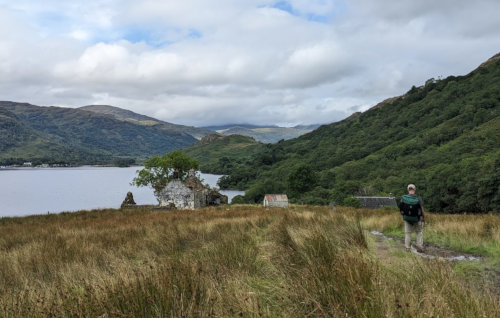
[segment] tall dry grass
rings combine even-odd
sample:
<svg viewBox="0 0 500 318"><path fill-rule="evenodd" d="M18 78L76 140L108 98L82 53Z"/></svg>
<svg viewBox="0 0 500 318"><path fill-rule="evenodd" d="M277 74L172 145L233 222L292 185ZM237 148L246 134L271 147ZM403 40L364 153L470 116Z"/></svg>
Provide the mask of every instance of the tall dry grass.
<svg viewBox="0 0 500 318"><path fill-rule="evenodd" d="M0 317L241 317L439 317L492 317L499 315L499 301L492 294L471 289L446 263L424 261L411 256L401 258L401 264L388 264L379 259L369 248L363 227L377 219L367 212L339 208L336 212L320 207L293 207L289 209L266 209L254 206L231 206L193 211L163 212L151 210L107 210L0 220Z"/></svg>

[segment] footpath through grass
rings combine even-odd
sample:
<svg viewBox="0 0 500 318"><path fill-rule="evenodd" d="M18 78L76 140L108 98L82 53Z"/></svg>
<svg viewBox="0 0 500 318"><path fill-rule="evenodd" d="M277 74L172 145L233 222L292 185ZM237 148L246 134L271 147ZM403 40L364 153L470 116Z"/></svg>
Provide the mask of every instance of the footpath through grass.
<svg viewBox="0 0 500 318"><path fill-rule="evenodd" d="M396 228L395 212L354 210L340 208L336 211L321 207L295 206L289 209L266 209L256 206L231 206L189 211L163 212L151 210L106 210L0 220L0 317L313 317L494 317L500 315L500 302L498 297L487 289L479 288L474 281L465 280L446 262L422 260L411 255L404 255L395 263L387 263L369 248L364 228L372 227L380 230ZM483 236L486 248L498 239L498 217L494 216L491 235ZM428 223L441 221L440 216L432 216ZM457 231L449 224L449 236Z"/></svg>

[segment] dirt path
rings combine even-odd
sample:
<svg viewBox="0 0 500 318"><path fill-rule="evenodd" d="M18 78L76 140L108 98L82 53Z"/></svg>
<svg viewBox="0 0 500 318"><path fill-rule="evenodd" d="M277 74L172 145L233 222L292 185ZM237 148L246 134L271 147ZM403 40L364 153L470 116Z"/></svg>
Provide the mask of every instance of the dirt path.
<svg viewBox="0 0 500 318"><path fill-rule="evenodd" d="M424 252L418 252L412 244L411 252L424 258L433 259L445 260L452 261L478 261L482 259L482 257L477 255L469 254L465 253L461 253L444 248L436 244L425 242L424 245ZM405 251L404 243L402 240L394 239L394 238L385 236L383 233L376 231L370 231L370 233L374 238L377 245L377 252L383 256L388 256L388 251L391 247L394 248L398 248Z"/></svg>
<svg viewBox="0 0 500 318"><path fill-rule="evenodd" d="M427 242L428 243L424 243L424 253L419 253L412 245L411 252L412 253L426 259L434 259L453 262L479 262L483 260L482 256L464 253L461 253L444 248L436 244ZM393 263L394 259L394 251L406 251L403 240L386 236L384 234L377 231L371 231L369 232L375 243L375 251L378 257L389 263ZM483 269L483 279L489 282L493 282L491 288L492 292L500 298L500 268L495 267L485 266Z"/></svg>

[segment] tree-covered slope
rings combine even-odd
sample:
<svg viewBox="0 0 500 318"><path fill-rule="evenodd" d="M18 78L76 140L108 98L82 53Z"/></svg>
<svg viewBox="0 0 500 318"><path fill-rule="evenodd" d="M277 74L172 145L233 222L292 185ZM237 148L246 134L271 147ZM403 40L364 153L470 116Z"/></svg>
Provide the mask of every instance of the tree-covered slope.
<svg viewBox="0 0 500 318"><path fill-rule="evenodd" d="M237 165L241 163L264 146L264 145L247 136L237 135L222 136L213 134L205 137L196 143L183 149L189 156L197 159L200 163L201 170L208 173L221 174L225 174L231 171Z"/></svg>
<svg viewBox="0 0 500 318"><path fill-rule="evenodd" d="M342 203L346 196L356 194L371 194L390 193L401 195L408 183L415 183L428 208L433 211L456 212L477 212L500 211L500 56L497 55L466 76L451 76L442 80L429 79L423 87L413 87L403 96L390 99L363 113L356 114L340 122L323 126L308 134L267 147L231 171L231 176L223 180L221 185L227 187L246 185L248 189L246 196L247 201L259 201L265 192L287 192L295 201L313 203ZM301 183L299 179L310 180L306 174L312 175L314 182Z"/></svg>
<svg viewBox="0 0 500 318"><path fill-rule="evenodd" d="M110 158L102 155L88 153L79 149L71 149L66 146L63 139L45 134L34 129L22 121L13 113L0 106L0 165L20 164L26 161L34 162L35 164L44 163L76 163L85 160L88 162L96 162L110 160Z"/></svg>
<svg viewBox="0 0 500 318"><path fill-rule="evenodd" d="M59 145L77 154L73 157L68 157L67 163L93 163L97 157L110 162L115 157L147 158L152 155L161 154L184 147L197 141L188 133L165 131L162 127L142 125L117 119L110 115L96 113L79 109L56 107L41 107L28 104L9 102L0 102L0 109L15 115L17 122L34 136L37 135L49 143ZM28 143L19 142L9 146L11 150L16 152L19 158L26 160L32 160L33 153L22 149L31 148ZM30 133L16 133L14 127L9 128L10 133L17 136L24 135L28 136ZM53 158L58 156L57 150L49 148L47 152ZM0 158L5 159L9 154L1 152Z"/></svg>

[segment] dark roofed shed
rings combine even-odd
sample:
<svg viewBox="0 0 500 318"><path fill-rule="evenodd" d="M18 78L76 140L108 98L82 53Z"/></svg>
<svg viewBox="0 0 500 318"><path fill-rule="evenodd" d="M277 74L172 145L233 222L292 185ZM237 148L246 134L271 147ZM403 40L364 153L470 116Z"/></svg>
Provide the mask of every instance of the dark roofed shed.
<svg viewBox="0 0 500 318"><path fill-rule="evenodd" d="M389 206L393 206L396 207L398 206L396 201L394 197L386 197L366 196L357 196L356 198L360 201L361 205L362 208L373 209L377 209Z"/></svg>

